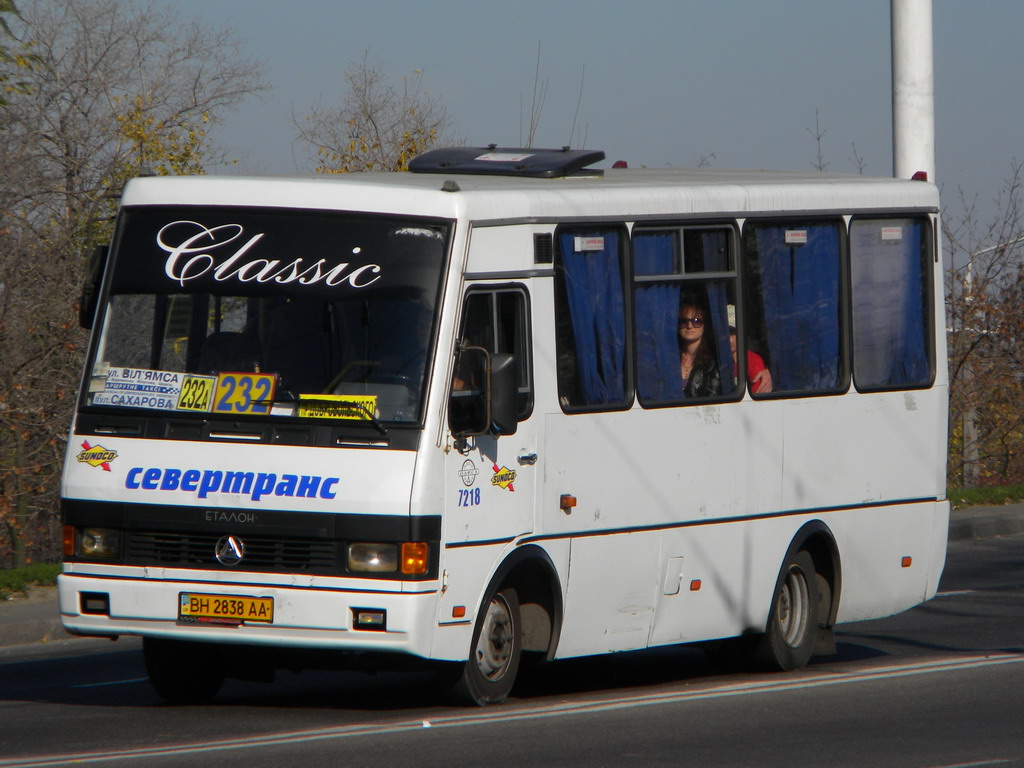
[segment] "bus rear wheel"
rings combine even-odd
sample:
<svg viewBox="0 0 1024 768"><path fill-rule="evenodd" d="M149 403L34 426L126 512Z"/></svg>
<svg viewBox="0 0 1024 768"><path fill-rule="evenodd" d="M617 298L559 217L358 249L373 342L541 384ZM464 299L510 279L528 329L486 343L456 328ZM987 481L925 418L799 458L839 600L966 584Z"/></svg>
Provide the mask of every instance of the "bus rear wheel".
<svg viewBox="0 0 1024 768"><path fill-rule="evenodd" d="M171 704L180 705L203 704L213 698L223 685L225 676L219 661L219 654L207 645L167 639L146 637L143 641L143 654L149 681L159 696Z"/></svg>
<svg viewBox="0 0 1024 768"><path fill-rule="evenodd" d="M790 670L805 667L810 658L817 638L819 605L818 580L813 560L807 551L801 550L786 564L774 594L767 628L760 640L754 654L754 659L758 667L775 670Z"/></svg>
<svg viewBox="0 0 1024 768"><path fill-rule="evenodd" d="M459 676L452 690L452 697L458 703L481 706L503 702L512 689L518 671L522 649L522 633L520 609L516 591L510 587L493 594L486 602L474 632L471 656L462 666Z"/></svg>

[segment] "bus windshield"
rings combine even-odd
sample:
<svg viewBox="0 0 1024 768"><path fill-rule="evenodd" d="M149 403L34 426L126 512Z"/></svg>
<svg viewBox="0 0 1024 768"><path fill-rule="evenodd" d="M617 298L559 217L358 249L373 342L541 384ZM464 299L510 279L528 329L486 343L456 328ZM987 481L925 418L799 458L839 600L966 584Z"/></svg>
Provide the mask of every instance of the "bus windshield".
<svg viewBox="0 0 1024 768"><path fill-rule="evenodd" d="M279 209L175 207L125 209L118 227L105 309L101 318L85 400L85 406L172 411L179 415L278 416L416 423L421 419L429 354L436 330L436 311L450 228L445 222Z"/></svg>

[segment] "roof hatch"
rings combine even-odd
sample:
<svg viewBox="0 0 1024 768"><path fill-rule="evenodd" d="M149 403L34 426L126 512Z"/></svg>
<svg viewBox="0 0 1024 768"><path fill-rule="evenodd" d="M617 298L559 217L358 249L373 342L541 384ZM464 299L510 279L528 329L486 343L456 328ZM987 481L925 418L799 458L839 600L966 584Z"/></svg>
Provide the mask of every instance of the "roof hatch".
<svg viewBox="0 0 1024 768"><path fill-rule="evenodd" d="M584 168L605 158L604 151L584 150L573 150L568 147L557 149L519 148L500 148L493 144L484 148L462 147L441 148L429 151L413 159L409 164L409 171L419 173L476 174L553 178L568 176L582 172L591 175L601 175L603 171Z"/></svg>

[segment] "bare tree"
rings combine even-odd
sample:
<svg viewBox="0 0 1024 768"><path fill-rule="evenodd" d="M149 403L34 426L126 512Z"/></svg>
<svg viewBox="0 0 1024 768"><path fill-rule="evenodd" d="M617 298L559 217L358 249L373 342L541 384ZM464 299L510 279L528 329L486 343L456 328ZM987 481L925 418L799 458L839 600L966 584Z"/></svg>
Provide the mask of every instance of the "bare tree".
<svg viewBox="0 0 1024 768"><path fill-rule="evenodd" d="M16 18L19 12L13 0L0 0L0 63L6 67L17 64L19 55L14 53L3 42L13 37L8 22L8 18ZM13 77L9 69L5 69L0 75L0 109L8 104L6 93L21 90L23 86L17 78Z"/></svg>
<svg viewBox="0 0 1024 768"><path fill-rule="evenodd" d="M823 152L823 140L826 130L820 127L819 112L816 108L815 113L815 127L813 131L808 128L807 131L814 139L816 144L816 159L812 161L812 165L817 171L822 172L826 171L830 164L825 158Z"/></svg>
<svg viewBox="0 0 1024 768"><path fill-rule="evenodd" d="M76 315L84 252L109 235L113 210L123 181L144 165L166 172L200 169L205 152L217 153L208 143L205 129L246 96L261 90L260 66L240 59L238 45L230 34L184 23L155 9L119 0L33 0L10 24L12 55L0 62L0 76L21 86L8 91L0 116L0 298L0 531L8 532L14 564L54 555L59 465L79 371L84 340ZM6 552L0 540L0 561Z"/></svg>
<svg viewBox="0 0 1024 768"><path fill-rule="evenodd" d="M994 202L994 212L987 224L981 221L976 201L959 192L959 203L963 213L944 217L943 232L947 259L946 284L950 385L950 439L949 474L951 481L965 486L1024 482L1024 348L1024 235L1024 166L1015 159L1011 164L1010 175Z"/></svg>
<svg viewBox="0 0 1024 768"><path fill-rule="evenodd" d="M370 52L366 51L361 61L350 65L345 74L346 88L340 106L325 105L322 99L301 119L294 119L299 141L311 148L318 172L405 171L409 160L446 138L451 122L439 97L424 89L422 70L416 70L411 77L403 77L398 88L389 83L381 63L370 61Z"/></svg>
<svg viewBox="0 0 1024 768"><path fill-rule="evenodd" d="M855 143L851 143L852 155L848 158L855 168L858 174L863 175L867 167L867 162L860 154Z"/></svg>

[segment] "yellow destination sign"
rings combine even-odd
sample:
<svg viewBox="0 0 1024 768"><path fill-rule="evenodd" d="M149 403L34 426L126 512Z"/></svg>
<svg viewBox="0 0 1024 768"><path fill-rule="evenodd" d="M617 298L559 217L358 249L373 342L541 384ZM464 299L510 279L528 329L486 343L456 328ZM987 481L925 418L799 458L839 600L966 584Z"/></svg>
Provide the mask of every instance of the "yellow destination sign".
<svg viewBox="0 0 1024 768"><path fill-rule="evenodd" d="M354 420L369 420L373 416L377 416L377 395L318 395L306 397L300 395L298 406L298 416L312 418L324 418Z"/></svg>

